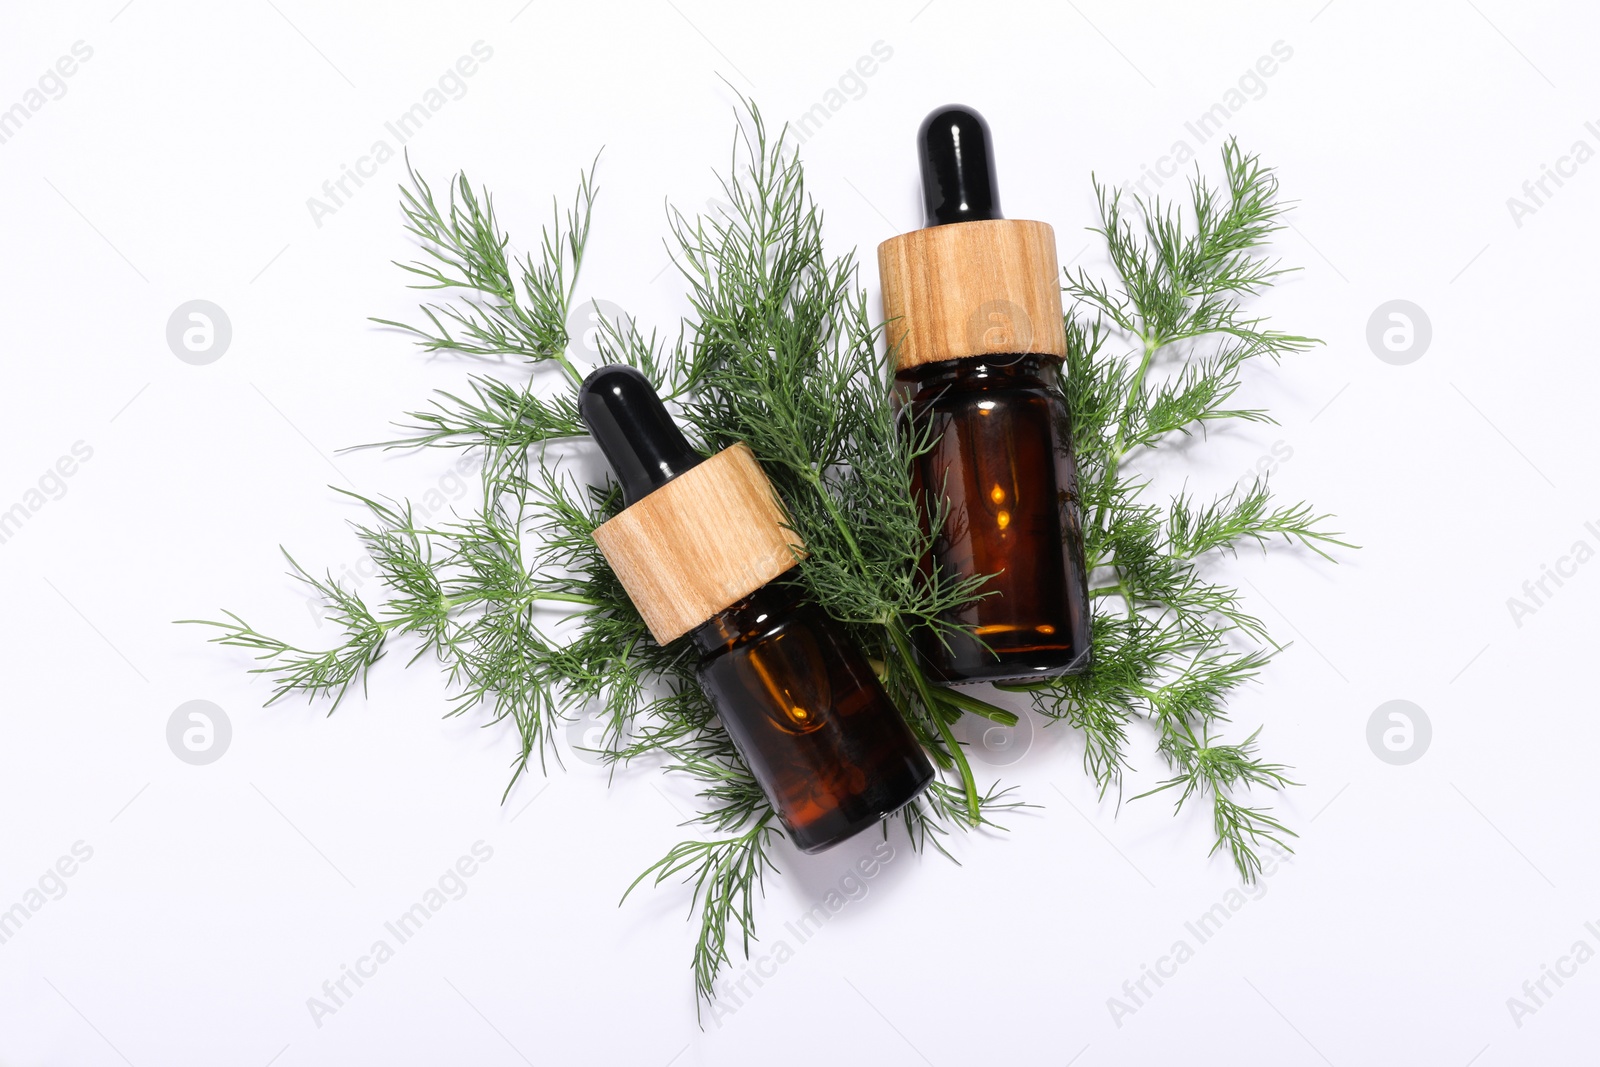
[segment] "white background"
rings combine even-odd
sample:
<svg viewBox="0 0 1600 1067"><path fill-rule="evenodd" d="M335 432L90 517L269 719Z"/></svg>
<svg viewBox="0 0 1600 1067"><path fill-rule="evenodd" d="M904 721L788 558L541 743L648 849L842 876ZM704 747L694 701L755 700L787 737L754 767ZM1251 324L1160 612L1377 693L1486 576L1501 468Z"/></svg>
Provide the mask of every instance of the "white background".
<svg viewBox="0 0 1600 1067"><path fill-rule="evenodd" d="M1029 1063L1536 1064L1593 1060L1600 963L1586 963L1518 1024L1506 1002L1600 926L1592 669L1600 564L1584 564L1518 625L1506 603L1581 540L1600 548L1591 417L1599 378L1589 331L1600 163L1585 164L1518 226L1506 200L1594 131L1596 19L1586 5L1470 2L982 5L926 0L772 7L690 0L619 3L313 4L301 0L8 5L0 19L0 108L16 103L79 40L94 54L0 149L5 324L0 509L16 504L80 440L93 454L0 550L5 689L0 727L0 909L14 905L80 840L94 853L0 950L0 1065L459 1063ZM1277 489L1334 514L1360 552L1247 554L1217 567L1291 647L1233 707L1240 734L1264 723L1263 748L1305 784L1274 801L1298 849L1204 945L1185 928L1238 884L1199 807L1174 820L1165 801L1099 802L1066 728L1045 731L1002 777L1038 806L999 833L953 842L960 866L906 847L804 945L782 929L840 881L871 839L809 859L781 849L762 912L760 955L785 939L795 954L729 1017L695 1026L686 890L672 885L616 903L632 877L684 835L685 787L645 768L616 779L578 759L521 781L501 806L515 735L475 714L446 721L443 681L402 649L334 716L294 700L271 707L246 658L170 621L231 610L313 646L333 638L283 572L278 545L335 574L361 560L335 485L414 498L447 480L448 455L345 454L469 369L422 356L365 316L409 317L417 301L389 260L412 256L396 210L397 159L317 226L306 205L480 39L494 55L406 147L437 185L460 167L495 190L503 220L524 249L601 145L601 198L580 297L610 300L669 332L685 307L662 246L664 201L701 211L733 138L732 82L777 121L799 117L881 40L893 53L802 149L835 251L862 250L918 223L912 132L927 109L955 99L983 109L993 127L1007 214L1054 223L1063 258L1096 267L1090 172L1120 184L1186 139L1213 176L1217 151L1185 130L1280 41L1292 51L1225 127L1277 169L1298 209L1275 251L1300 271L1258 305L1279 327L1326 340L1316 352L1252 372L1243 400L1268 406L1282 424L1220 433L1153 469L1164 485L1225 488L1278 446ZM319 1027L306 1003L480 839L494 855L436 917ZM185 765L166 746L167 719L191 699L214 700L232 719L232 747L211 766ZM172 310L197 297L225 308L234 338L211 366L181 363L164 340ZM1368 749L1367 719L1393 698L1424 708L1434 739L1416 763L1391 767ZM1433 341L1409 366L1380 362L1365 340L1369 315L1393 298L1425 309ZM1182 938L1195 954L1119 1020L1107 1005ZM1137 735L1130 795L1160 771L1147 735Z"/></svg>

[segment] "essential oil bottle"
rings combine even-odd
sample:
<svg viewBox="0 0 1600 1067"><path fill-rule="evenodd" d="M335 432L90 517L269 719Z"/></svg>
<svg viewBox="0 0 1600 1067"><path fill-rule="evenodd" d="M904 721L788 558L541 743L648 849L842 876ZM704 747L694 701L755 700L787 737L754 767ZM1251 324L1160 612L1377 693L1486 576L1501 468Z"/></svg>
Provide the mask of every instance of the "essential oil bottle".
<svg viewBox="0 0 1600 1067"><path fill-rule="evenodd" d="M749 447L739 443L705 459L689 445L645 376L629 366L611 365L592 372L579 389L578 411L616 473L626 507L596 530L594 538L657 641L664 645L688 634L699 655L697 678L724 727L797 846L806 853L818 852L872 826L916 797L934 777L925 754L862 654L837 625L803 601L796 583L778 581L795 567L805 548L788 528L774 490Z"/></svg>
<svg viewBox="0 0 1600 1067"><path fill-rule="evenodd" d="M944 620L961 629L917 633L917 651L932 674L946 682L1017 681L1080 671L1088 666L1090 618L1069 420L1056 375L1067 352L1053 228L1041 222L1002 218L987 123L972 109L950 105L928 115L917 134L927 227L891 239L878 247L887 338L896 369L895 390L906 429L932 434L933 446L915 462L913 481L927 530L940 492L948 511L921 566L925 578L991 575L984 596Z"/></svg>

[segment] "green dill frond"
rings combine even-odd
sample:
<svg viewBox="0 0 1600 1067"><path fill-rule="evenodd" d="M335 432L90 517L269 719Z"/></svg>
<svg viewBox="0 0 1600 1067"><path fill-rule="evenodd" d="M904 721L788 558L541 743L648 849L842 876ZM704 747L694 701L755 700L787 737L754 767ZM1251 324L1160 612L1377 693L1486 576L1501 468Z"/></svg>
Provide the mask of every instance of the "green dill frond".
<svg viewBox="0 0 1600 1067"><path fill-rule="evenodd" d="M427 258L396 264L418 279L411 287L441 291L455 300L421 305L426 328L381 318L371 320L410 333L425 351L449 351L475 357L518 356L535 363L554 361L579 378L566 357L566 325L598 190L593 181L595 164L582 176L574 203L565 213L555 205L551 224L542 233L539 257L530 253L518 260L508 254L509 238L498 223L490 193L475 190L464 172L453 178L444 205L406 158L410 185L400 187L407 231L419 241Z"/></svg>
<svg viewBox="0 0 1600 1067"><path fill-rule="evenodd" d="M696 985L703 1001L713 998L717 975L732 963L727 948L731 928L737 926L744 953L748 958L755 927L755 902L762 889L765 871L776 871L765 850L777 832L774 813L769 809L744 830L731 837L714 840L686 840L640 874L623 895L623 900L647 878L657 886L681 874L693 887L690 912L699 914L700 930L692 959Z"/></svg>
<svg viewBox="0 0 1600 1067"><path fill-rule="evenodd" d="M258 632L236 613L224 610L227 621L205 620L178 620L182 623L207 626L223 631L209 642L251 650L264 665L251 669L250 673L267 675L275 688L268 705L291 693L302 693L312 699L332 697L329 713L336 709L354 683L364 683L371 669L383 657L388 630L396 624L380 622L358 595L338 585L330 572L323 580L315 578L284 550L291 569L289 573L319 597L328 618L344 631L344 641L325 650L308 650Z"/></svg>
<svg viewBox="0 0 1600 1067"><path fill-rule="evenodd" d="M549 441L587 436L587 431L578 416L573 398L563 394L547 400L536 395L532 379L516 385L484 375L475 375L468 381L472 396L462 397L440 389L426 409L407 414L408 421L397 424L408 435L381 445L388 448L429 446L521 451Z"/></svg>
<svg viewBox="0 0 1600 1067"><path fill-rule="evenodd" d="M903 823L914 851L923 852L929 845L953 862L960 863L944 844L951 828L972 829L966 790L963 784L954 784L937 777L922 795L902 809L897 818ZM992 817L1006 812L1035 807L1014 798L1015 787L1001 787L996 783L978 797L978 826L1003 831L1007 828Z"/></svg>
<svg viewBox="0 0 1600 1067"><path fill-rule="evenodd" d="M1315 514L1309 505L1303 502L1272 507L1272 496L1266 479L1260 477L1247 489L1235 489L1203 506L1195 504L1189 494L1178 494L1170 502L1167 518L1166 537L1174 555L1190 561L1212 550L1234 552L1241 541L1253 541L1264 548L1273 537L1281 537L1287 542L1300 544L1332 562L1324 546L1356 547L1339 539L1339 533L1320 529L1331 516Z"/></svg>
<svg viewBox="0 0 1600 1067"><path fill-rule="evenodd" d="M1175 806L1179 809L1192 797L1209 798L1213 806L1213 827L1216 838L1212 854L1226 847L1245 881L1254 881L1262 869L1256 849L1267 841L1288 852L1294 851L1283 838L1298 836L1269 814L1268 809L1249 807L1233 799L1233 792L1255 786L1276 790L1294 784L1286 775L1288 768L1260 760L1255 751L1260 727L1239 745L1213 744L1204 729L1199 735L1186 723L1164 731L1162 742L1163 753L1179 773L1134 800L1173 789L1180 790Z"/></svg>
<svg viewBox="0 0 1600 1067"><path fill-rule="evenodd" d="M1308 504L1277 505L1265 479L1202 502L1186 489L1162 505L1149 497L1147 481L1124 470L1130 458L1217 422L1271 422L1263 411L1234 405L1247 362L1307 351L1316 340L1274 330L1244 309L1244 300L1264 292L1287 270L1261 254L1286 211L1274 173L1231 141L1222 149L1223 184L1216 187L1196 172L1186 205L1123 195L1094 183L1112 276L1101 279L1081 268L1066 275L1068 351L1062 387L1070 414L1094 603L1093 662L1088 674L1025 687L1043 714L1068 723L1085 737L1084 765L1103 793L1121 788L1133 723L1145 723L1156 733L1158 754L1177 774L1158 790L1180 787L1177 805L1202 795L1213 804L1214 852L1226 848L1241 876L1250 881L1260 873L1257 846L1293 835L1263 809L1244 805L1233 794L1254 787L1275 790L1291 784L1280 767L1256 756L1257 733L1237 747L1211 741L1212 730L1225 724L1228 695L1260 674L1277 647L1236 589L1201 576L1198 563L1213 550L1232 553L1245 541L1263 546L1280 537L1327 557L1330 547L1350 547Z"/></svg>

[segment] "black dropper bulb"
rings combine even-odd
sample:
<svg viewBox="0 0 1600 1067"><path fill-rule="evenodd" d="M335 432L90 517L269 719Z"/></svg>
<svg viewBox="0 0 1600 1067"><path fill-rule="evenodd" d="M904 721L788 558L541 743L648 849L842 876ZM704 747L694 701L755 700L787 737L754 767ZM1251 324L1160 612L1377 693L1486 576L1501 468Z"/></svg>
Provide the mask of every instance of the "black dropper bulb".
<svg viewBox="0 0 1600 1067"><path fill-rule="evenodd" d="M577 410L613 469L622 488L625 503L630 505L702 462L703 458L691 447L667 411L651 383L641 372L627 365L616 364L601 367L590 374L578 389Z"/></svg>
<svg viewBox="0 0 1600 1067"><path fill-rule="evenodd" d="M1003 218L1000 207L989 126L975 110L959 105L949 105L935 110L926 117L918 130L918 148L927 227L957 222Z"/></svg>

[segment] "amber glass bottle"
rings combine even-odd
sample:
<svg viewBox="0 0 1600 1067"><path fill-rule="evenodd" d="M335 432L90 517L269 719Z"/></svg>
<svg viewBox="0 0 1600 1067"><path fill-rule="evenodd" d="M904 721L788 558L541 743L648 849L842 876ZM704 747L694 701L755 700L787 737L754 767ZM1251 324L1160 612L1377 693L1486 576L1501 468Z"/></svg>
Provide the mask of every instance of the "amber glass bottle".
<svg viewBox="0 0 1600 1067"><path fill-rule="evenodd" d="M968 108L946 107L927 116L918 137L928 226L885 242L878 251L898 397L907 431L931 435L932 445L914 465L913 482L927 524L942 494L946 517L921 565L925 577L965 578L990 574L983 597L945 619L960 630L917 634L917 648L930 672L945 682L1014 681L1081 671L1089 662L1089 608L1068 416L1056 377L1066 351L1053 231L1044 223L1002 219L996 192L988 126Z"/></svg>
<svg viewBox="0 0 1600 1067"><path fill-rule="evenodd" d="M596 530L595 539L657 640L665 644L689 634L700 655L697 678L737 749L800 850L819 852L875 824L914 798L933 778L932 766L860 651L830 619L804 603L794 582L781 580L804 550L785 523L771 486L749 449L740 444L704 459L688 445L644 375L626 366L609 366L590 374L579 391L578 410L614 469L627 507Z"/></svg>

